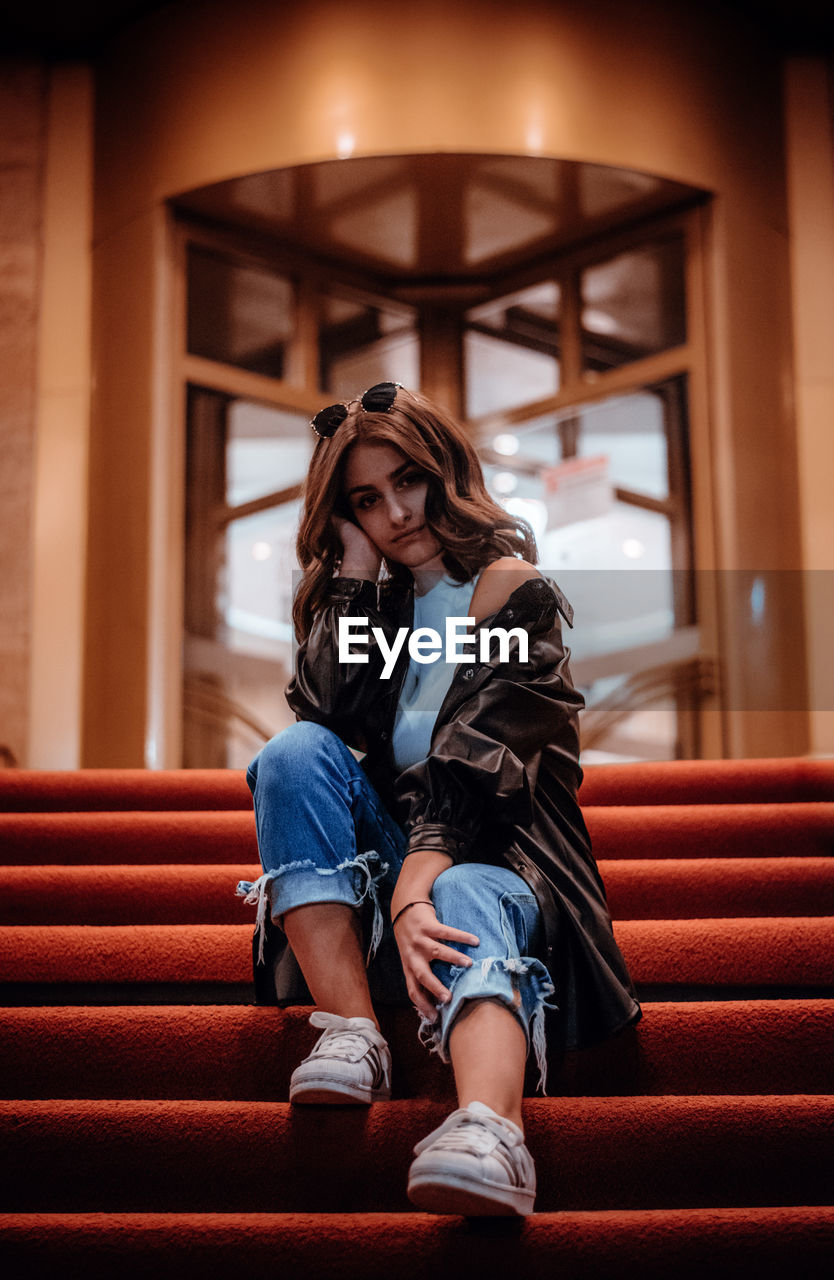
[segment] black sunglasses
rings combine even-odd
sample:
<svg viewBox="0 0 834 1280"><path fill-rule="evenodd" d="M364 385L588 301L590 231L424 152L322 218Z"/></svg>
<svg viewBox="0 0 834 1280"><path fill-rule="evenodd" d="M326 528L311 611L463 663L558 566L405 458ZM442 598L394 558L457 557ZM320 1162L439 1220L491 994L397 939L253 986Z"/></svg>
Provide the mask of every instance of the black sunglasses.
<svg viewBox="0 0 834 1280"><path fill-rule="evenodd" d="M373 386L364 393L359 400L362 409L367 412L388 412L394 405L397 393L402 384L391 382L383 382ZM350 405L356 403L355 399L347 403L337 403L320 410L311 421L311 425L316 434L322 438L330 438L347 417Z"/></svg>

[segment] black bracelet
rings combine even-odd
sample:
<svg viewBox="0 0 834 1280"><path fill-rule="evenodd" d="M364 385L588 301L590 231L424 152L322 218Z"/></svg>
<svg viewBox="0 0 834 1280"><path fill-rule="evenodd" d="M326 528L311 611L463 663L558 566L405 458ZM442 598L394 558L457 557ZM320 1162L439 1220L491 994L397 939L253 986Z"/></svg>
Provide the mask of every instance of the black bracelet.
<svg viewBox="0 0 834 1280"><path fill-rule="evenodd" d="M401 915L411 907L415 905L429 905L433 907L435 905L429 900L415 900L402 907L392 919L392 930Z"/></svg>

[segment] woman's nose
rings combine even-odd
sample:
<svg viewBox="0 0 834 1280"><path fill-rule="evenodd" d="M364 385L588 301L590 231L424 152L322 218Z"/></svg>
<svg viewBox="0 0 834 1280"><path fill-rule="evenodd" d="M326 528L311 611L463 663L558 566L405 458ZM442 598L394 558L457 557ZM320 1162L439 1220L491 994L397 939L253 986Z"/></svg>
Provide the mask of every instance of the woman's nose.
<svg viewBox="0 0 834 1280"><path fill-rule="evenodd" d="M401 497L393 495L388 499L387 507L389 519L392 523L397 524L406 522L410 517L410 513L405 503Z"/></svg>

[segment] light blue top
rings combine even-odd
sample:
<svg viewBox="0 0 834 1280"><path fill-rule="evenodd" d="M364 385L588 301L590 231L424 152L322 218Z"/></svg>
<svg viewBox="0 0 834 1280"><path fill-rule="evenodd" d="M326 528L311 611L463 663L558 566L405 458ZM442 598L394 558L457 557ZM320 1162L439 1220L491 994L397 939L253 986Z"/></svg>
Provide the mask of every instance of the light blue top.
<svg viewBox="0 0 834 1280"><path fill-rule="evenodd" d="M429 753L433 728L441 705L459 664L445 661L446 618L471 616L469 610L479 575L467 582L460 584L445 576L423 595L414 594L413 632L422 627L430 627L439 634L443 648L435 661L423 664L411 657L401 691L393 732L392 743L395 763L399 771L425 759ZM462 652L475 654L472 644Z"/></svg>

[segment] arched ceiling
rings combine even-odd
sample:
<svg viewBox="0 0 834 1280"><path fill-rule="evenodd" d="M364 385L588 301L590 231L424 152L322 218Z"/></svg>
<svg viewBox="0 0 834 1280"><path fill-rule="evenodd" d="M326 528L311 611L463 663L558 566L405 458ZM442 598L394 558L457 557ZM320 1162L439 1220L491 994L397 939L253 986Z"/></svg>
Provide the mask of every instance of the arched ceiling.
<svg viewBox="0 0 834 1280"><path fill-rule="evenodd" d="M246 176L185 194L176 203L179 208L213 221L267 234L288 248L296 247L393 284L482 279L534 262L604 231L693 200L693 189L651 175L599 165L525 156L435 154L345 159Z"/></svg>

